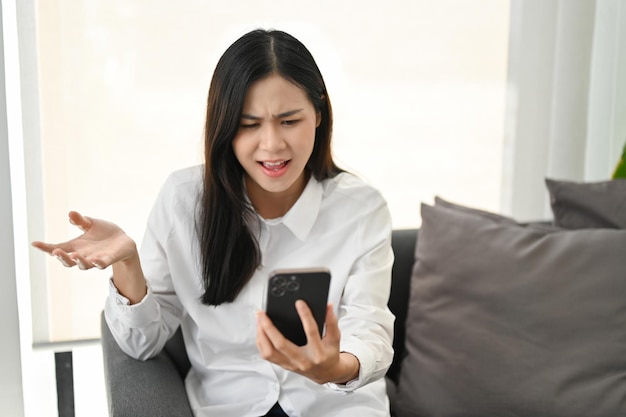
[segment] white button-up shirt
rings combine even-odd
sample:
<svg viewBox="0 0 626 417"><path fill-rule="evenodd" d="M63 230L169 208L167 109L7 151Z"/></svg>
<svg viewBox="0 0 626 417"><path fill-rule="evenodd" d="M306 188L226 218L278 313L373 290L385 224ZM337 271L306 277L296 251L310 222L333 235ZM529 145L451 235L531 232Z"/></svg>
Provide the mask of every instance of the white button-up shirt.
<svg viewBox="0 0 626 417"><path fill-rule="evenodd" d="M155 356L180 324L191 365L185 383L191 406L196 416L262 416L278 401L289 416L350 416L369 417L389 415L384 376L392 360L393 316L387 307L390 290L393 255L391 247L391 222L386 203L377 191L352 174L344 173L321 182L311 178L297 202L281 219L258 219L258 227L253 227L262 255L262 264L234 301L216 307L202 304L199 297L203 294L195 219L202 186L203 166L177 171L165 183L150 215L140 254L143 269L148 285L148 293L140 303L132 305L113 286L105 307L105 315L110 328L121 348L132 357L143 359ZM361 364L358 378L344 385L332 384L321 385L262 359L256 347L256 311L264 308L268 276L273 269L326 267L332 274L329 296L339 320L341 335L340 349L356 356Z"/></svg>

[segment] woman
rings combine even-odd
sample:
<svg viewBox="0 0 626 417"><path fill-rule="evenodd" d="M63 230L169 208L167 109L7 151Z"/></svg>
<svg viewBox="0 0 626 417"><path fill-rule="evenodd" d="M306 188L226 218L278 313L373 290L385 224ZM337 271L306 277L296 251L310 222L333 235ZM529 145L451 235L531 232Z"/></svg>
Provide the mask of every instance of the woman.
<svg viewBox="0 0 626 417"><path fill-rule="evenodd" d="M324 82L311 53L297 40L284 32L257 30L244 35L226 50L215 70L209 91L205 133L205 164L173 173L164 185L150 215L140 253L132 240L116 225L70 212L70 221L85 232L81 237L60 244L32 243L58 258L66 266L112 268L111 290L105 308L106 321L123 351L136 358L147 359L158 353L177 327L181 326L192 368L185 379L189 400L196 416L252 416L273 415L306 416L389 416L384 375L391 362L393 317L387 307L393 258L390 242L391 228L387 206L380 194L356 177L337 168L331 156L332 110ZM320 335L306 303L295 303L307 335L307 344L299 347L283 337L263 311L268 276L274 269L323 266L332 272L324 336Z"/></svg>

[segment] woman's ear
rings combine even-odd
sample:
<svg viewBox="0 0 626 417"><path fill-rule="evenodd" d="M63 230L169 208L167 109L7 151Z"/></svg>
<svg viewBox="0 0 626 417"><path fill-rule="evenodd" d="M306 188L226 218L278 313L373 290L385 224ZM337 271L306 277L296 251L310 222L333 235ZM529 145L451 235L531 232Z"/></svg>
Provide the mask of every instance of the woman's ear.
<svg viewBox="0 0 626 417"><path fill-rule="evenodd" d="M316 113L316 128L320 126L322 119L322 114L321 110L318 110ZM320 98L322 101L322 102L327 99L326 98L325 94L321 93Z"/></svg>

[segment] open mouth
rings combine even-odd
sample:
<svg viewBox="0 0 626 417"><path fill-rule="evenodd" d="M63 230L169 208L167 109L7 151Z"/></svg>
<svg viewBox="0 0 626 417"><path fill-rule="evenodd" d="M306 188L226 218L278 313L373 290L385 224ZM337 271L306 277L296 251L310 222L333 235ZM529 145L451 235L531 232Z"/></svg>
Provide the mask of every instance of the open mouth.
<svg viewBox="0 0 626 417"><path fill-rule="evenodd" d="M279 172L285 168L289 163L291 161L287 160L281 160L279 161L261 161L257 162L264 168L264 170L272 172Z"/></svg>

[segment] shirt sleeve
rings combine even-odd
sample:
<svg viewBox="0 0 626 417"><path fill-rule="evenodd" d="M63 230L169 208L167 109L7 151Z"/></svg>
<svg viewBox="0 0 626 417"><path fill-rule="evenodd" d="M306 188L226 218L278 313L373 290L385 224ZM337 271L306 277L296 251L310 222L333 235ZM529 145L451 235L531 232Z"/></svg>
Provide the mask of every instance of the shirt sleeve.
<svg viewBox="0 0 626 417"><path fill-rule="evenodd" d="M105 318L113 336L122 350L134 359L145 360L157 355L180 324L182 313L182 307L174 289L170 273L167 254L165 248L172 222L167 219L172 215L170 206L172 199L172 186L166 182L150 214L146 230L139 254L148 289L146 296L138 303L133 305L119 292L111 280L109 294L105 306Z"/></svg>
<svg viewBox="0 0 626 417"><path fill-rule="evenodd" d="M340 350L355 355L360 363L359 376L345 384L326 384L329 389L341 391L351 391L385 376L393 358L393 325L395 318L387 306L391 287L391 272L394 258L391 246L391 220L386 203L381 196L375 205L359 220L358 229L359 254L351 269L338 311L339 323L341 334Z"/></svg>

